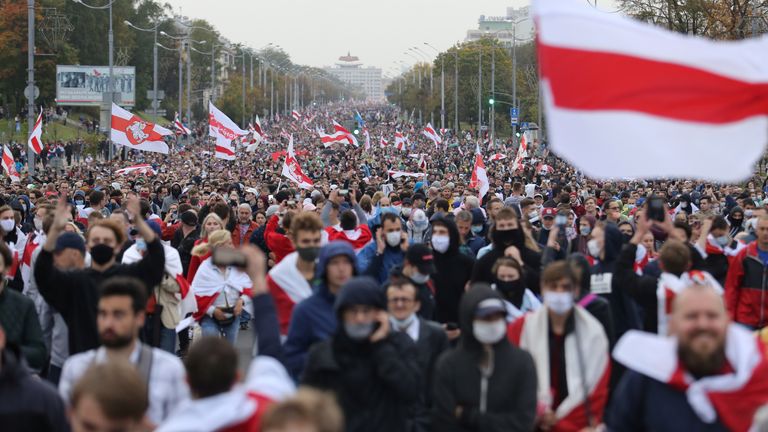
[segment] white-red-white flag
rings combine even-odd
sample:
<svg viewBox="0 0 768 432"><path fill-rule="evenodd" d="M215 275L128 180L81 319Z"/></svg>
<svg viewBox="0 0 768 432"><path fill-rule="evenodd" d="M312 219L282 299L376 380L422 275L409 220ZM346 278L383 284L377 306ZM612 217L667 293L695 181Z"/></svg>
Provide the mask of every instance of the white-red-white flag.
<svg viewBox="0 0 768 432"><path fill-rule="evenodd" d="M426 172L427 168L427 165L424 154L421 154L420 157L418 164L419 168L424 171Z"/></svg>
<svg viewBox="0 0 768 432"><path fill-rule="evenodd" d="M528 157L527 150L527 144L526 135L523 133L521 137L517 153L515 159L513 163L513 170L517 171L523 169L523 164L522 162L524 158Z"/></svg>
<svg viewBox="0 0 768 432"><path fill-rule="evenodd" d="M676 33L615 14L602 13L579 0L534 0L532 7L537 28L537 47L542 88L549 128L548 133L553 150L591 177L608 178L704 178L725 183L737 181L752 175L754 164L763 153L768 137L768 93L764 90L768 81L768 39L760 38L725 43ZM724 142L736 145L732 152L724 149Z"/></svg>
<svg viewBox="0 0 768 432"><path fill-rule="evenodd" d="M209 136L216 137L220 136L231 141L238 137L247 135L248 131L242 129L228 117L211 103L209 101Z"/></svg>
<svg viewBox="0 0 768 432"><path fill-rule="evenodd" d="M180 119L178 112L176 112L174 117L174 121L173 125L175 130L177 134L186 136L191 135L191 130L186 127Z"/></svg>
<svg viewBox="0 0 768 432"><path fill-rule="evenodd" d="M395 134L395 146L398 150L405 151L406 149L406 141L403 135L400 131L396 131Z"/></svg>
<svg viewBox="0 0 768 432"><path fill-rule="evenodd" d="M442 143L442 139L439 134L435 131L431 124L432 123L428 123L421 133L428 138L433 141L436 147L440 145Z"/></svg>
<svg viewBox="0 0 768 432"><path fill-rule="evenodd" d="M258 116L256 116L254 122L251 126L252 131L257 135L259 139L263 139L265 136Z"/></svg>
<svg viewBox="0 0 768 432"><path fill-rule="evenodd" d="M302 116L297 110L292 110L292 113L291 113L294 120L298 121L301 120Z"/></svg>
<svg viewBox="0 0 768 432"><path fill-rule="evenodd" d="M491 161L497 161L501 160L506 159L507 155L501 153L497 153L493 155L490 158Z"/></svg>
<svg viewBox="0 0 768 432"><path fill-rule="evenodd" d="M353 145L357 148L359 146L358 142L355 136L337 122L334 119L333 123L334 127L336 133L342 133L346 139L348 143Z"/></svg>
<svg viewBox="0 0 768 432"><path fill-rule="evenodd" d="M288 147L286 154L286 158L283 165L282 171L282 175L294 182L301 188L306 189L313 189L313 181L304 174L296 158L293 146L293 139L291 134Z"/></svg>
<svg viewBox="0 0 768 432"><path fill-rule="evenodd" d="M215 139L215 157L219 159L230 160L236 160L236 151L233 140L230 140L222 136L218 135Z"/></svg>
<svg viewBox="0 0 768 432"><path fill-rule="evenodd" d="M332 134L325 134L322 130L318 128L316 132L317 132L320 138L322 143L325 148L330 147L334 143L339 142L343 143L347 143L348 141L344 133L342 132L335 132Z"/></svg>
<svg viewBox="0 0 768 432"><path fill-rule="evenodd" d="M489 190L489 183L486 170L479 145L476 145L476 159L471 178L470 187L479 190L479 198L482 199Z"/></svg>
<svg viewBox="0 0 768 432"><path fill-rule="evenodd" d="M173 135L172 131L163 127L144 120L132 114L128 111L113 103L111 113L111 125L110 138L113 143L125 146L131 149L168 154L169 148L164 140L163 136Z"/></svg>
<svg viewBox="0 0 768 432"><path fill-rule="evenodd" d="M42 133L42 109L38 116L34 126L30 134L28 142L29 147L36 155L40 155L43 149L43 145L41 137Z"/></svg>
<svg viewBox="0 0 768 432"><path fill-rule="evenodd" d="M149 164L139 164L116 170L115 173L116 176L120 176L129 174L133 173L151 176L155 175L156 173L152 166Z"/></svg>
<svg viewBox="0 0 768 432"><path fill-rule="evenodd" d="M7 145L3 145L3 151L2 162L3 168L6 174L11 180L13 182L20 182L20 176L15 167L15 162L12 153Z"/></svg>
<svg viewBox="0 0 768 432"><path fill-rule="evenodd" d="M551 174L554 170L553 167L543 162L536 167L536 172L540 175L547 175Z"/></svg>

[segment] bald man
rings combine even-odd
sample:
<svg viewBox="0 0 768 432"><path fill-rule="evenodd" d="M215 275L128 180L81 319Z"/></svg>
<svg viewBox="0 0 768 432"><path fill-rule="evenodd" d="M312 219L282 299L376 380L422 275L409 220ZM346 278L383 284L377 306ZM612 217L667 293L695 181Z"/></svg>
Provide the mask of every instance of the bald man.
<svg viewBox="0 0 768 432"><path fill-rule="evenodd" d="M675 298L669 324L670 338L636 331L629 332L618 342L613 357L629 369L616 389L606 422L609 430L632 431L652 430L657 432L689 430L706 431L749 431L755 411L768 401L768 363L763 345L757 342L753 334L742 326L731 323L722 298L713 286L693 284L681 291Z"/></svg>

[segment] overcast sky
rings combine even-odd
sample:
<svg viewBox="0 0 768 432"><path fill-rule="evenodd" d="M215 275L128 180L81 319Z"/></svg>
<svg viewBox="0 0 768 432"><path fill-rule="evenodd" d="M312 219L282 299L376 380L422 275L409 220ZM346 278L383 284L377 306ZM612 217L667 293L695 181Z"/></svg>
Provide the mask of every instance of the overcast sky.
<svg viewBox="0 0 768 432"><path fill-rule="evenodd" d="M476 29L479 15L504 16L508 6L517 7L527 5L529 0L270 0L166 0L178 11L191 18L206 18L226 37L234 42L243 42L257 49L271 42L282 46L291 56L294 62L314 66L332 65L338 58L349 51L365 64L384 68L386 72L397 60L416 61L402 53L411 46L418 45L429 53L433 52L422 44L428 42L437 48L443 50L464 39L468 29Z"/></svg>

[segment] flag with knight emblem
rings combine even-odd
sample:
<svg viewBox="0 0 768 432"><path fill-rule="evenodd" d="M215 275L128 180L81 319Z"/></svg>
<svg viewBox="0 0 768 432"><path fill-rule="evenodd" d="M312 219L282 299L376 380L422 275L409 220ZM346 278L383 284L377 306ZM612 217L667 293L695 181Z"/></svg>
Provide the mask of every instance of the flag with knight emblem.
<svg viewBox="0 0 768 432"><path fill-rule="evenodd" d="M113 103L111 114L111 129L110 138L113 143L125 146L132 149L168 154L169 148L164 140L163 136L173 135L172 131L163 127L144 120Z"/></svg>

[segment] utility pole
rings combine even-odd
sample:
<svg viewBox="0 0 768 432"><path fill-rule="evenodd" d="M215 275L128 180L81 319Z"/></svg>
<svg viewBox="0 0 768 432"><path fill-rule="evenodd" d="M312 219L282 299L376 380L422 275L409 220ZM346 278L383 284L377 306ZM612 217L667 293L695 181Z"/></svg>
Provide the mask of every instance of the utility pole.
<svg viewBox="0 0 768 432"><path fill-rule="evenodd" d="M178 111L180 115L182 115L183 109L183 103L182 99L183 93L183 56L184 42L181 40L179 40L179 52L178 75ZM189 119L186 120L189 121Z"/></svg>
<svg viewBox="0 0 768 432"><path fill-rule="evenodd" d="M479 44L478 77L478 123L477 138L479 139L481 138L482 116L482 46L483 45Z"/></svg>
<svg viewBox="0 0 768 432"><path fill-rule="evenodd" d="M491 145L494 145L495 135L495 54L496 46L495 48L495 41L492 46L492 55L491 78L491 98L492 102L490 104L490 121L489 119L491 131L490 135Z"/></svg>
<svg viewBox="0 0 768 432"><path fill-rule="evenodd" d="M35 4L34 0L27 0L28 18L28 68L27 91L28 113L28 139L33 130L35 122L35 115L34 111L35 105L34 100L35 76L34 72L35 32L35 12L34 10ZM28 156L28 171L30 176L35 175L35 154L27 143L26 152Z"/></svg>
<svg viewBox="0 0 768 432"><path fill-rule="evenodd" d="M246 95L245 72L245 51L241 46L242 60L242 96L241 94L242 100L242 119L241 126L243 129L247 129L247 125L245 122L245 105L246 107L245 101Z"/></svg>
<svg viewBox="0 0 768 432"><path fill-rule="evenodd" d="M458 134L459 130L459 125L458 102L458 54L458 46L456 46L454 54L455 54L454 75L454 125L455 133Z"/></svg>
<svg viewBox="0 0 768 432"><path fill-rule="evenodd" d="M186 111L187 121L191 124L192 121L191 116L191 65L192 61L191 56L191 45L192 41L191 36L191 28L187 34L187 87L186 91L187 95L187 104Z"/></svg>

